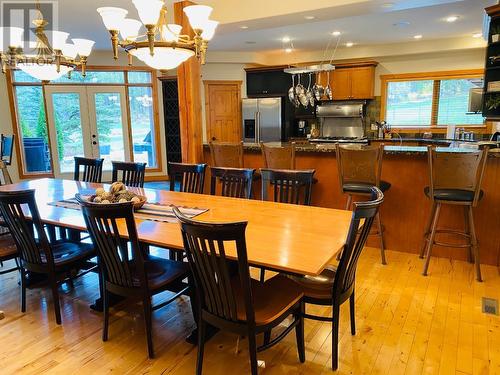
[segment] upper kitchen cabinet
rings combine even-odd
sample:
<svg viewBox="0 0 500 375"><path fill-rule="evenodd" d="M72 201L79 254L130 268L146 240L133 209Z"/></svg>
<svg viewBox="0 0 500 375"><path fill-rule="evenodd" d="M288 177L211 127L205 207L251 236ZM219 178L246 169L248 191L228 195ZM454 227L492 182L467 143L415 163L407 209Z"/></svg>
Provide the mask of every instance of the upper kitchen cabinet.
<svg viewBox="0 0 500 375"><path fill-rule="evenodd" d="M254 97L285 96L292 84L291 75L284 72L283 70L287 66L275 66L271 68L268 67L264 68L260 67L256 68L246 68L246 77L247 97Z"/></svg>

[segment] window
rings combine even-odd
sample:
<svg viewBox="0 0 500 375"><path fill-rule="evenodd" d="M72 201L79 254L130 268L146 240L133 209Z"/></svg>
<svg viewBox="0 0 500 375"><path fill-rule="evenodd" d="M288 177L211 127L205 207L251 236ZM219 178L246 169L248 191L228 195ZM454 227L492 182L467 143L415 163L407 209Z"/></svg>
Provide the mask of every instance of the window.
<svg viewBox="0 0 500 375"><path fill-rule="evenodd" d="M463 126L470 125L483 125L484 120L481 114L468 112L470 89L483 87L483 77L478 74L468 72L466 73L456 72L456 75L446 74L439 77L439 73L419 74L409 74L389 76L381 76L382 84L382 118L394 127L425 127L455 125Z"/></svg>

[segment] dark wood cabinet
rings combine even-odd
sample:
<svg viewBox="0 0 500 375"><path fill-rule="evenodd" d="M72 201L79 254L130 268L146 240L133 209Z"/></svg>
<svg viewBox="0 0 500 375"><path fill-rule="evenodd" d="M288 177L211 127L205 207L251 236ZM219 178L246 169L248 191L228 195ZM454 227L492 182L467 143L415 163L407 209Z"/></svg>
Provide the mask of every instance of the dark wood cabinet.
<svg viewBox="0 0 500 375"><path fill-rule="evenodd" d="M485 118L496 120L500 119L500 4L486 8L486 12L490 17L490 22L488 32L488 44L486 52L486 56L484 78L484 86L483 109L482 113Z"/></svg>
<svg viewBox="0 0 500 375"><path fill-rule="evenodd" d="M283 69L286 67L274 67L266 69L258 68L250 68L246 69L246 79L247 97L280 96L286 96L288 91L292 84L292 79L291 75L284 72Z"/></svg>

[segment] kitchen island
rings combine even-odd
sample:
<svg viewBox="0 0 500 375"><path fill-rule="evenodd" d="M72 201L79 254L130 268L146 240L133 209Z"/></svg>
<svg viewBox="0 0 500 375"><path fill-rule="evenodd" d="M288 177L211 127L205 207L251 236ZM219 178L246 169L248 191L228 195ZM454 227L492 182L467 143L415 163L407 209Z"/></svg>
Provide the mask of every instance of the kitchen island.
<svg viewBox="0 0 500 375"><path fill-rule="evenodd" d="M419 254L423 242L423 233L425 224L430 214L430 201L424 194L423 190L429 183L427 152L426 146L399 146L387 145L384 154L382 173L382 179L391 183L391 188L386 192L381 214L385 230L386 249ZM480 247L481 263L498 265L500 251L500 186L500 153L495 150L490 152L482 185L484 196L474 211L476 228ZM340 191L334 144L321 145L301 144L296 148L296 169L315 169L317 182L313 188L312 204L316 206L335 208L345 208L346 198ZM450 228L463 228L462 214L451 210L461 210L461 208L447 206L443 208L439 226ZM245 144L244 163L245 167L258 169L264 166L259 145ZM466 260L466 250L435 246L432 255L454 259ZM254 183L254 198L260 200L260 179ZM204 150L205 162L210 165L209 148L205 145ZM370 236L369 245L378 246L377 236ZM443 234L441 239L461 242L461 239L447 238ZM309 225L316 225L313 221Z"/></svg>

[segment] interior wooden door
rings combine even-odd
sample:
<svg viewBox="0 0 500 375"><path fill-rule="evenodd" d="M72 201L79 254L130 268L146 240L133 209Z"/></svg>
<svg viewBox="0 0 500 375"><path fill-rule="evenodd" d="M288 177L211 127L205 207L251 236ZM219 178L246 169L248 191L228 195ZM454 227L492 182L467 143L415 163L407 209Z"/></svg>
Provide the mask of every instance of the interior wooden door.
<svg viewBox="0 0 500 375"><path fill-rule="evenodd" d="M351 73L351 99L372 99L374 96L374 67L360 67L350 69Z"/></svg>
<svg viewBox="0 0 500 375"><path fill-rule="evenodd" d="M204 81L205 89L206 123L206 133L208 141L227 142L238 142L242 140L241 95L241 81Z"/></svg>
<svg viewBox="0 0 500 375"><path fill-rule="evenodd" d="M351 69L339 69L331 72L331 84L333 91L333 96L334 100L345 100L351 98L351 72L350 74Z"/></svg>

